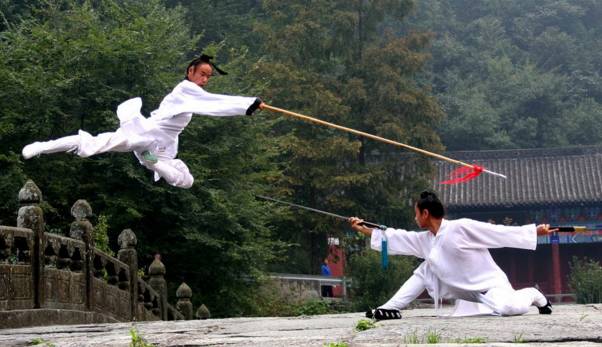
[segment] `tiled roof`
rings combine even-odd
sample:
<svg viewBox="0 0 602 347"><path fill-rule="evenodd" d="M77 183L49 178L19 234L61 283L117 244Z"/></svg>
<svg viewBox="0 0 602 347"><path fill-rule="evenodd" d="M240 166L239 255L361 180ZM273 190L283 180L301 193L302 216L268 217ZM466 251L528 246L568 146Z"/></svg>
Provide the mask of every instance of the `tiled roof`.
<svg viewBox="0 0 602 347"><path fill-rule="evenodd" d="M452 152L445 154L452 158L480 165L492 171L504 174L509 178L505 179L484 173L472 181L453 185L444 185L438 183L449 178L449 174L459 166L446 162L436 162L437 174L433 182L434 189L438 192L443 203L449 208L505 208L544 205L566 205L602 203L602 146L583 147L539 149L460 152Z"/></svg>

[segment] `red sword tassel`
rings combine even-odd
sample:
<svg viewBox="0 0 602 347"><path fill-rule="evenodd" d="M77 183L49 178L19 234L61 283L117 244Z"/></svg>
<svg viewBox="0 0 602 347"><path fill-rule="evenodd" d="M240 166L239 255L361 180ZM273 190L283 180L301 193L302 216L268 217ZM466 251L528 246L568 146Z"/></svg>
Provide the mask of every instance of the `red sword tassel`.
<svg viewBox="0 0 602 347"><path fill-rule="evenodd" d="M450 179L445 181L440 182L440 184L456 184L466 182L472 180L480 175L484 171L483 167L474 164L473 163L471 167L467 166L463 166L454 170L450 174Z"/></svg>

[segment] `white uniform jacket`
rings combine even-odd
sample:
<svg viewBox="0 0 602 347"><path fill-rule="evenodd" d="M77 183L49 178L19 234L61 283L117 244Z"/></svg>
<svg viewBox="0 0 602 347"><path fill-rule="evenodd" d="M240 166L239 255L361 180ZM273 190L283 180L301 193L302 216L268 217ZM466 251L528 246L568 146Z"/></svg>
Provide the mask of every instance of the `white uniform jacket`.
<svg viewBox="0 0 602 347"><path fill-rule="evenodd" d="M131 146L135 151L150 150L160 157L171 159L176 157L178 149L178 136L189 123L193 114L212 116L231 116L244 115L249 108L257 99L253 97L232 96L209 93L194 83L184 79L163 100L158 109L152 112L150 118L145 118L141 113L142 102L140 98L129 99L118 106L117 112L120 122L120 128L130 138Z"/></svg>
<svg viewBox="0 0 602 347"><path fill-rule="evenodd" d="M380 251L383 233L386 233L389 254L412 255L425 260L413 273L422 278L429 293L437 302L440 298L455 299L465 299L474 302L475 293L482 293L494 288L512 288L506 275L494 261L488 249L507 247L535 250L537 243L536 226L532 224L523 226L508 226L491 224L468 219L449 220L443 219L439 230L435 236L431 231L412 232L401 229L373 230L371 240L371 248Z"/></svg>

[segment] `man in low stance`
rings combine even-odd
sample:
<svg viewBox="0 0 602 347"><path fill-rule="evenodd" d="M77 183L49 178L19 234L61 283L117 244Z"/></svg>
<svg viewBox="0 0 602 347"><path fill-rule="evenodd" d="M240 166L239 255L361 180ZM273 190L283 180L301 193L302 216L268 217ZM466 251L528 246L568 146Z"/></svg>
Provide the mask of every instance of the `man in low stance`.
<svg viewBox="0 0 602 347"><path fill-rule="evenodd" d="M537 236L554 232L548 224L517 226L507 226L490 224L469 219L448 220L444 218L444 206L433 192L423 192L415 204L415 220L419 228L429 231L415 232L389 228L385 230L373 229L360 225L361 219L354 217L349 219L353 229L371 238L371 248L381 252L381 242L384 237L387 241L389 254L412 255L424 260L412 275L389 301L376 309L367 312L368 318L385 319L401 319L401 311L426 289L438 308L441 299L456 299L456 309L453 315L459 316L480 314L511 315L520 315L526 313L531 305L535 305L541 314L551 314L551 305L544 295L536 288L513 289L506 275L494 261L488 249L507 247L535 250L537 243Z"/></svg>

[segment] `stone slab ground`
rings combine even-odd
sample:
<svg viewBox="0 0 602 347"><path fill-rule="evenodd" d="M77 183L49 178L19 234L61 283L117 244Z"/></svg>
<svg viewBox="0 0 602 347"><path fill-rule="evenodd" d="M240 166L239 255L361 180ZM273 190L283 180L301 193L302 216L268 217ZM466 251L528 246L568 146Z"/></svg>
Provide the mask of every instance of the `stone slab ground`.
<svg viewBox="0 0 602 347"><path fill-rule="evenodd" d="M42 342L41 346L64 346L127 347L131 342L130 330L134 327L146 342L158 346L327 346L333 343L344 343L348 346L402 346L408 344L418 345L427 343L429 338L438 341L440 345L464 345L474 342L489 346L531 345L536 346L599 346L602 341L602 304L590 305L555 305L553 315L539 315L535 307L526 315L514 317L497 317L487 316L458 318L438 317L433 309L417 309L404 311L402 320L377 322L375 328L359 332L355 328L359 320L364 318L362 313L355 313L306 317L276 318L241 318L186 321L125 323L55 326L0 330L0 346L27 346L34 342ZM448 313L450 309L442 309L440 313Z"/></svg>

